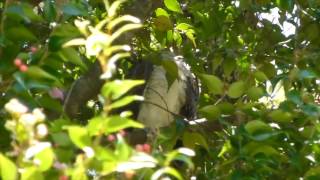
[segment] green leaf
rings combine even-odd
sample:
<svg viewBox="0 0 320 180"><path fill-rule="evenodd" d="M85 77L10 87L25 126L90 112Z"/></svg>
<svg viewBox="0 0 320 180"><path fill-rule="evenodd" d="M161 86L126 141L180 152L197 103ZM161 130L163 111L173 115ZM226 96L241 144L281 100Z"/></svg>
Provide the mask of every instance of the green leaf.
<svg viewBox="0 0 320 180"><path fill-rule="evenodd" d="M244 93L246 86L244 82L242 81L239 81L232 83L229 88L228 93L227 93L229 97L234 98L238 98Z"/></svg>
<svg viewBox="0 0 320 180"><path fill-rule="evenodd" d="M299 71L298 77L301 79L312 79L317 77L317 74L312 70L303 70Z"/></svg>
<svg viewBox="0 0 320 180"><path fill-rule="evenodd" d="M114 109L122 107L127 105L133 102L134 101L142 101L145 99L141 96L134 95L132 96L125 96L125 97L118 100L109 105L107 108L111 110L112 109Z"/></svg>
<svg viewBox="0 0 320 180"><path fill-rule="evenodd" d="M7 38L16 41L37 41L37 38L30 30L23 26L17 26L12 28L11 28L7 30Z"/></svg>
<svg viewBox="0 0 320 180"><path fill-rule="evenodd" d="M46 148L40 152L34 156L36 157L33 159L39 161L39 165L38 166L40 171L45 171L49 169L52 165L55 157L52 149L50 148Z"/></svg>
<svg viewBox="0 0 320 180"><path fill-rule="evenodd" d="M21 18L22 19L28 23L32 22L36 22L43 21L43 19L38 15L34 12L33 7L28 4L29 3L22 3L24 2L17 4L13 4L9 6L8 7L6 10L6 14L11 17L12 17L17 20L17 18Z"/></svg>
<svg viewBox="0 0 320 180"><path fill-rule="evenodd" d="M249 121L245 126L246 131L250 134L252 135L258 132L268 132L272 130L272 128L267 124L260 120L252 120L254 121Z"/></svg>
<svg viewBox="0 0 320 180"><path fill-rule="evenodd" d="M80 57L78 53L78 51L77 51L73 48L63 48L60 52L59 54L62 59L67 62L70 62L81 67L83 70L87 70L87 67L83 61Z"/></svg>
<svg viewBox="0 0 320 180"><path fill-rule="evenodd" d="M277 73L276 69L274 65L270 63L263 63L261 68L260 69L267 77L269 79L275 76Z"/></svg>
<svg viewBox="0 0 320 180"><path fill-rule="evenodd" d="M314 176L319 177L320 173L320 166L315 166L317 167L311 167L304 175L305 178L308 179L309 179L308 177L314 177ZM311 180L311 178L310 179L310 180Z"/></svg>
<svg viewBox="0 0 320 180"><path fill-rule="evenodd" d="M237 65L235 60L233 59L227 58L229 59L225 59L223 63L223 67L224 73L226 77L230 77L231 73L236 69Z"/></svg>
<svg viewBox="0 0 320 180"><path fill-rule="evenodd" d="M6 180L13 180L17 179L17 168L15 164L12 161L2 154L0 154L0 174L1 179Z"/></svg>
<svg viewBox="0 0 320 180"><path fill-rule="evenodd" d="M135 86L141 85L145 82L142 80L113 80L115 81L108 82L104 84L101 91L103 96L111 99L114 100L119 98L126 93Z"/></svg>
<svg viewBox="0 0 320 180"><path fill-rule="evenodd" d="M117 160L121 162L122 161L128 161L128 160L132 153L132 151L131 147L127 144L126 144L124 140L121 136L117 136L118 141L117 142L116 146L115 151L114 153L117 158Z"/></svg>
<svg viewBox="0 0 320 180"><path fill-rule="evenodd" d="M194 35L194 31L190 29L185 33L188 38L193 44L194 47L196 47L195 36Z"/></svg>
<svg viewBox="0 0 320 180"><path fill-rule="evenodd" d="M49 21L50 22L56 21L55 20L55 19L57 15L56 9L55 2L50 0L45 0L44 3L44 15L45 19Z"/></svg>
<svg viewBox="0 0 320 180"><path fill-rule="evenodd" d="M189 29L193 29L193 26L189 24L185 23L179 23L176 27L177 30L185 31Z"/></svg>
<svg viewBox="0 0 320 180"><path fill-rule="evenodd" d="M203 147L207 150L209 150L209 148L208 144L206 140L201 134L194 132L186 132L188 131L184 132L183 137L183 144L184 146L189 148L191 149L195 149L196 145L199 145Z"/></svg>
<svg viewBox="0 0 320 180"><path fill-rule="evenodd" d="M320 110L318 105L310 104L305 104L307 105L303 105L302 108L303 111L306 115L315 117L319 117L320 115Z"/></svg>
<svg viewBox="0 0 320 180"><path fill-rule="evenodd" d="M170 60L165 60L161 61L162 63L162 65L166 71L166 75L168 82L168 87L170 87L173 82L178 78L178 67L176 63L174 61Z"/></svg>
<svg viewBox="0 0 320 180"><path fill-rule="evenodd" d="M301 96L299 91L295 90L293 90L287 93L287 98L291 101L298 105L302 105L303 103Z"/></svg>
<svg viewBox="0 0 320 180"><path fill-rule="evenodd" d="M162 32L170 30L173 28L173 25L170 19L169 18L169 17L161 15L161 16L156 17L153 21L154 26L158 29L157 30L161 31Z"/></svg>
<svg viewBox="0 0 320 180"><path fill-rule="evenodd" d="M21 180L44 180L44 178L43 174L39 171L37 167L27 167L29 168L25 168L21 175Z"/></svg>
<svg viewBox="0 0 320 180"><path fill-rule="evenodd" d="M156 180L161 179L160 177L166 174L170 175L174 177L179 180L183 180L183 178L179 172L175 169L170 167L165 167L163 168L162 168L158 170L152 175L151 180Z"/></svg>
<svg viewBox="0 0 320 180"><path fill-rule="evenodd" d="M157 8L155 11L157 17L161 16L165 16L169 18L169 15L166 10L165 10L161 8Z"/></svg>
<svg viewBox="0 0 320 180"><path fill-rule="evenodd" d="M283 110L276 110L272 111L269 115L275 122L282 123L290 123L292 121L292 117L293 118L291 113L282 111Z"/></svg>
<svg viewBox="0 0 320 180"><path fill-rule="evenodd" d="M133 120L126 118L125 118L118 116L110 116L112 117L108 117L105 121L105 133L108 134L112 133L117 132L123 129L132 127L133 128L141 128L145 127L141 124Z"/></svg>
<svg viewBox="0 0 320 180"><path fill-rule="evenodd" d="M199 111L201 114L209 120L215 120L219 118L221 114L220 108L217 106L211 105L207 105L209 106L202 107Z"/></svg>
<svg viewBox="0 0 320 180"><path fill-rule="evenodd" d="M164 0L164 3L166 7L170 10L175 12L182 13L182 10L181 10L179 2L176 0Z"/></svg>
<svg viewBox="0 0 320 180"><path fill-rule="evenodd" d="M33 78L44 79L48 79L53 80L58 82L58 79L54 76L47 72L41 68L37 66L29 66L27 71L26 74L31 77Z"/></svg>
<svg viewBox="0 0 320 180"><path fill-rule="evenodd" d="M277 5L281 8L289 11L290 12L291 12L294 6L294 1L292 0L276 0Z"/></svg>
<svg viewBox="0 0 320 180"><path fill-rule="evenodd" d="M96 147L94 151L95 151L96 156L95 157L99 160L106 161L111 162L109 161L114 161L115 163L116 159L115 154L110 149L103 147L100 146Z"/></svg>
<svg viewBox="0 0 320 180"><path fill-rule="evenodd" d="M261 146L260 146L256 148L251 152L251 156L254 156L259 153L264 153L265 155L272 156L278 156L280 155L278 151L272 147L267 145L263 145Z"/></svg>
<svg viewBox="0 0 320 180"><path fill-rule="evenodd" d="M54 143L59 146L67 147L73 144L72 143L70 140L69 136L64 132L58 132L56 133L51 133L51 137L52 137Z"/></svg>
<svg viewBox="0 0 320 180"><path fill-rule="evenodd" d="M67 129L71 140L74 144L80 148L84 148L84 147L92 145L91 144L91 140L88 131L85 127L75 126L67 126Z"/></svg>
<svg viewBox="0 0 320 180"><path fill-rule="evenodd" d="M156 180L161 179L160 177L166 174L170 175L178 179L179 180L183 180L183 178L179 172L175 169L171 167L165 167L163 168L162 168L158 170L152 175L151 180Z"/></svg>
<svg viewBox="0 0 320 180"><path fill-rule="evenodd" d="M87 16L88 14L88 10L87 12L84 8L77 4L69 3L70 4L65 4L62 8L63 13L67 15L74 16Z"/></svg>
<svg viewBox="0 0 320 180"><path fill-rule="evenodd" d="M254 73L254 77L260 82L263 82L267 80L268 80L268 78L265 74L265 73L261 71L257 71Z"/></svg>
<svg viewBox="0 0 320 180"><path fill-rule="evenodd" d="M220 109L222 114L231 114L235 112L235 108L234 105L228 102L223 102L219 104L218 105L219 109Z"/></svg>
<svg viewBox="0 0 320 180"><path fill-rule="evenodd" d="M133 120L126 118L118 116L111 116L106 118L100 117L96 117L90 120L87 126L88 131L90 136L97 135L101 133L109 134L117 132L123 129L132 127L135 128L143 128L143 125Z"/></svg>
<svg viewBox="0 0 320 180"><path fill-rule="evenodd" d="M262 88L258 87L250 87L252 88L248 89L247 94L250 99L254 101L258 100L260 98L264 95L264 92Z"/></svg>
<svg viewBox="0 0 320 180"><path fill-rule="evenodd" d="M221 80L217 77L213 75L201 74L199 76L201 80L202 84L204 84L212 94L223 94L224 85L223 84Z"/></svg>

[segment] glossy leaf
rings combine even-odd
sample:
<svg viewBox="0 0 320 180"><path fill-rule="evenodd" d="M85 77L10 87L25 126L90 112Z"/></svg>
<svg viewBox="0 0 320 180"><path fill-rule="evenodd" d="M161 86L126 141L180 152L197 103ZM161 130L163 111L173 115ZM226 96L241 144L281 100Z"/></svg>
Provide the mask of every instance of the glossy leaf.
<svg viewBox="0 0 320 180"><path fill-rule="evenodd" d="M39 170L44 171L48 170L53 164L55 156L52 149L51 148L47 148L43 150L35 156L34 160L39 161Z"/></svg>
<svg viewBox="0 0 320 180"><path fill-rule="evenodd" d="M209 147L207 142L205 138L200 134L199 133L185 132L183 135L183 142L184 146L192 149L195 149L196 145L199 145L203 147L207 150L209 150Z"/></svg>
<svg viewBox="0 0 320 180"><path fill-rule="evenodd" d="M248 97L252 100L255 101L257 100L264 95L264 93L262 89L263 88L257 87L252 87L248 89L247 92Z"/></svg>
<svg viewBox="0 0 320 180"><path fill-rule="evenodd" d="M32 180L36 179L39 180L43 180L45 179L43 175L37 168L38 167L28 167L27 169L26 167L21 175L21 180Z"/></svg>
<svg viewBox="0 0 320 180"><path fill-rule="evenodd" d="M179 2L176 0L164 0L164 3L166 7L170 10L175 12L182 13L182 10L181 10Z"/></svg>
<svg viewBox="0 0 320 180"><path fill-rule="evenodd" d="M169 17L162 15L157 17L153 20L153 22L156 28L160 31L167 31L172 29L173 27L171 20L170 21Z"/></svg>
<svg viewBox="0 0 320 180"><path fill-rule="evenodd" d="M3 179L11 179L13 180L17 178L18 177L18 173L16 165L9 159L5 156L2 154L0 154L0 177Z"/></svg>
<svg viewBox="0 0 320 180"><path fill-rule="evenodd" d="M222 94L223 92L223 90L224 86L222 82L217 76L204 74L200 74L199 76L202 81L202 82L208 89L212 94Z"/></svg>
<svg viewBox="0 0 320 180"><path fill-rule="evenodd" d="M283 123L290 123L292 120L292 116L289 112L285 112L281 110L276 110L270 113L270 117L276 122Z"/></svg>
<svg viewBox="0 0 320 180"><path fill-rule="evenodd" d="M246 86L244 82L242 81L238 81L233 83L232 83L229 88L228 91L228 93L227 93L229 97L234 98L238 98L243 95L244 91L245 93Z"/></svg>
<svg viewBox="0 0 320 180"><path fill-rule="evenodd" d="M70 62L81 67L82 69L87 70L87 67L83 61L80 57L78 53L75 49L71 48L64 48L60 53L60 57L64 60L68 62Z"/></svg>
<svg viewBox="0 0 320 180"><path fill-rule="evenodd" d="M119 98L129 91L131 89L136 86L142 85L145 82L142 80L113 80L115 81L105 83L101 90L104 97L108 97L114 100Z"/></svg>
<svg viewBox="0 0 320 180"><path fill-rule="evenodd" d="M77 126L69 126L67 127L68 133L69 135L71 140L74 144L80 148L84 148L84 147L92 145L91 144L91 140L87 129L83 127Z"/></svg>
<svg viewBox="0 0 320 180"><path fill-rule="evenodd" d="M253 134L257 132L267 131L271 131L273 129L270 126L262 121L258 120L252 120L254 121L249 121L245 126L246 131L250 134Z"/></svg>
<svg viewBox="0 0 320 180"><path fill-rule="evenodd" d="M217 106L211 105L207 105L209 106L202 107L199 111L201 114L209 120L215 120L219 118L221 114L220 108Z"/></svg>
<svg viewBox="0 0 320 180"><path fill-rule="evenodd" d="M157 17L161 16L165 16L169 18L169 15L167 11L161 8L157 8L155 11Z"/></svg>

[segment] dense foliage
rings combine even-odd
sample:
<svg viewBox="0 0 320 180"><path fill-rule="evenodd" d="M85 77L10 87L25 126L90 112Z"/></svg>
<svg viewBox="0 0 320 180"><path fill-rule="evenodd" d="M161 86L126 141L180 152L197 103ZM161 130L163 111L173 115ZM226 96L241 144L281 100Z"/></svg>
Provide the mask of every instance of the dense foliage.
<svg viewBox="0 0 320 180"><path fill-rule="evenodd" d="M3 180L26 179L159 179L165 177L188 179L195 177L199 179L318 179L320 175L320 148L319 144L320 132L319 86L320 68L317 63L320 58L320 2L316 0L136 0L129 1L84 0L6 0L0 2L0 138L0 175ZM142 101L141 97L127 92L144 81L130 79L130 69L141 59L163 66L167 71L169 82L178 77L177 67L159 55L171 51L183 58L199 81L201 91L197 106L198 120L186 126L179 117L169 128L163 128L155 141L133 147L128 145L126 128L144 128L141 124L132 119L129 111L115 113L117 108L122 108L134 101ZM91 114L85 121L72 121L63 113L63 103L74 82L85 73L98 61L102 66L102 77L105 82L98 96L87 104ZM178 138L184 147L175 148Z"/></svg>

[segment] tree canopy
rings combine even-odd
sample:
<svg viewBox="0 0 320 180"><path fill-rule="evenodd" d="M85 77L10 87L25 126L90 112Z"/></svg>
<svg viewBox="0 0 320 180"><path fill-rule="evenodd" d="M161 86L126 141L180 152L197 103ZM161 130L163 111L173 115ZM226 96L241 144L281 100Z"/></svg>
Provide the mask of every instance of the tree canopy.
<svg viewBox="0 0 320 180"><path fill-rule="evenodd" d="M318 179L320 175L320 130L319 87L320 67L317 63L320 59L320 1L316 0L129 0L31 0L27 1L3 0L0 4L0 131L0 177L5 180L28 179L159 179L167 177L174 179L256 179ZM168 83L178 78L177 65L166 60L166 51L182 57L198 81L200 96L197 102L197 118L191 120L187 126L181 117L177 117L175 123L161 130L154 142L132 146L127 143L128 135L127 128L143 128L126 108L133 101L142 101L142 97L129 92L145 81L130 78L130 70L141 60L162 66L167 72ZM70 120L64 112L64 103L73 83L90 72L96 63L102 67L79 88L88 89L97 88L98 93L88 103L81 121ZM178 140L183 144L179 149L175 146ZM95 86L99 82L103 82L102 86ZM82 101L80 96L76 101Z"/></svg>

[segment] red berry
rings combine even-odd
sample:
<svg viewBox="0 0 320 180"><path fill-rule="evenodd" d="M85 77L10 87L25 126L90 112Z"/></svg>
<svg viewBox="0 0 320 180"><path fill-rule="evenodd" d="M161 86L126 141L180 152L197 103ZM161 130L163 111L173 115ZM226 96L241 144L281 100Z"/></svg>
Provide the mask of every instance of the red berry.
<svg viewBox="0 0 320 180"><path fill-rule="evenodd" d="M20 58L16 58L14 61L14 65L18 67L22 65L23 63L21 59Z"/></svg>
<svg viewBox="0 0 320 180"><path fill-rule="evenodd" d="M148 144L143 144L143 151L146 153L151 153L151 146Z"/></svg>
<svg viewBox="0 0 320 180"><path fill-rule="evenodd" d="M122 137L126 136L126 131L124 130L120 130L119 133Z"/></svg>
<svg viewBox="0 0 320 180"><path fill-rule="evenodd" d="M24 64L23 64L19 66L19 70L22 72L26 72L28 70L28 66Z"/></svg>
<svg viewBox="0 0 320 180"><path fill-rule="evenodd" d="M142 152L143 151L144 151L143 145L139 144L138 143L135 147L136 151Z"/></svg>
<svg viewBox="0 0 320 180"><path fill-rule="evenodd" d="M38 51L38 48L34 46L31 46L30 48L30 52L35 53Z"/></svg>
<svg viewBox="0 0 320 180"><path fill-rule="evenodd" d="M61 175L59 178L59 180L68 180L68 176L65 175Z"/></svg>
<svg viewBox="0 0 320 180"><path fill-rule="evenodd" d="M113 135L108 135L108 137L107 138L109 142L111 142L115 141L116 137Z"/></svg>
<svg viewBox="0 0 320 180"><path fill-rule="evenodd" d="M131 170L127 170L129 171L125 171L124 174L126 178L126 179L130 180L131 178L132 180L135 174L135 172Z"/></svg>

